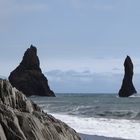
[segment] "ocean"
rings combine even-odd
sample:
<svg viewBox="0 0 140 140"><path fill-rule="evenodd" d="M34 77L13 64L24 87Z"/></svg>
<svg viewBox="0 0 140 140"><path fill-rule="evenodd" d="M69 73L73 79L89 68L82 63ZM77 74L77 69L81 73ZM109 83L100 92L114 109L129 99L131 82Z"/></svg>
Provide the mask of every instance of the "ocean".
<svg viewBox="0 0 140 140"><path fill-rule="evenodd" d="M131 140L140 140L140 97L138 96L134 96L127 98L119 98L117 95L113 94L56 94L56 97L46 97L32 96L31 99L37 103L44 111L65 122L79 133L84 136L84 140L91 140L92 138L86 136L104 136L101 138L97 137L102 140L109 140L109 138L111 138L115 139L115 138Z"/></svg>

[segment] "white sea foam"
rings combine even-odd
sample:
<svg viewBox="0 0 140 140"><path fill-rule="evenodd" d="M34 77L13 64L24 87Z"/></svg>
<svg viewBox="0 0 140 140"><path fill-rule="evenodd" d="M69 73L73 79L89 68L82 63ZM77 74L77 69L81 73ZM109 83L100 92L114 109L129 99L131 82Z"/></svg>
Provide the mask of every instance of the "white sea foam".
<svg viewBox="0 0 140 140"><path fill-rule="evenodd" d="M136 94L136 93L132 95L129 97L137 98L135 97L140 97L140 94Z"/></svg>
<svg viewBox="0 0 140 140"><path fill-rule="evenodd" d="M122 120L111 119L97 118L81 118L74 116L65 115L55 114L51 114L55 117L63 121L76 130L77 132L86 134L102 136L108 137L112 137L128 139L135 140L140 140L140 121Z"/></svg>

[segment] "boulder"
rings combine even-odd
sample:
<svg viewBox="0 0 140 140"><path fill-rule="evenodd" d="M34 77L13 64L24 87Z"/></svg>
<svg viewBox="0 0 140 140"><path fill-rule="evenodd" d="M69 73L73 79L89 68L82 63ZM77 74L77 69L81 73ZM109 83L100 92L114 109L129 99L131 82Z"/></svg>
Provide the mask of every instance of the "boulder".
<svg viewBox="0 0 140 140"><path fill-rule="evenodd" d="M76 133L77 132L68 126L68 125L61 121L46 113L44 113L38 105L34 103L30 100L26 98L26 97L23 93L12 87L8 80L0 80L0 140L81 140L80 136Z"/></svg>
<svg viewBox="0 0 140 140"><path fill-rule="evenodd" d="M119 91L119 96L122 97L128 97L132 95L137 93L137 92L134 86L132 81L133 75L133 64L130 57L128 56L127 56L124 63L124 70L125 72L121 88Z"/></svg>
<svg viewBox="0 0 140 140"><path fill-rule="evenodd" d="M11 84L19 90L23 92L26 96L36 95L43 96L55 96L54 92L52 90L51 91L49 87L47 78L44 76L41 70L40 65L39 59L37 55L37 49L32 44L26 51L21 62L17 68L10 73L9 80Z"/></svg>

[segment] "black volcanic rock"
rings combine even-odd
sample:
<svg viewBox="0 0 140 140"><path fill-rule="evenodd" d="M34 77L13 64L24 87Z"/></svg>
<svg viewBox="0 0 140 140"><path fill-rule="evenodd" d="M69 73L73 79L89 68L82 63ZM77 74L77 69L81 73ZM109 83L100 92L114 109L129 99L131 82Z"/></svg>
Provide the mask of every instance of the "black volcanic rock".
<svg viewBox="0 0 140 140"><path fill-rule="evenodd" d="M121 88L119 91L119 96L122 97L128 97L136 93L137 93L137 92L134 86L132 81L133 75L133 64L130 57L128 56L127 56L124 63L125 72L124 77Z"/></svg>
<svg viewBox="0 0 140 140"><path fill-rule="evenodd" d="M69 127L68 125L61 121L46 113L36 104L30 100L26 98L26 97L23 93L12 87L8 80L0 80L0 140L81 140L81 139L76 131Z"/></svg>
<svg viewBox="0 0 140 140"><path fill-rule="evenodd" d="M20 64L15 70L10 73L9 80L12 85L13 86L17 88L18 90L22 91L25 95L29 96L33 95L48 96L55 96L54 92L51 90L50 89L48 85L48 81L46 77L43 74L40 68L40 64L39 59L37 55L37 48L32 45L27 49L23 57L23 59Z"/></svg>

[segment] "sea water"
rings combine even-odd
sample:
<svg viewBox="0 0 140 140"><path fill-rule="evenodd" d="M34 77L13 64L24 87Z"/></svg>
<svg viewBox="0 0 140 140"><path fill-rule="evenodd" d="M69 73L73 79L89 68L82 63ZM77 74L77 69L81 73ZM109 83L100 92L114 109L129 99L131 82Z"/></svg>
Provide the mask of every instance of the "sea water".
<svg viewBox="0 0 140 140"><path fill-rule="evenodd" d="M135 140L140 140L140 98L139 96L135 96L127 98L120 98L118 97L114 94L57 94L55 98L53 97L41 97L35 96L30 98L35 102L40 106L41 106L44 111L51 114L55 117L65 122L70 126L76 130L77 132L85 134L102 136L109 137L128 139Z"/></svg>

